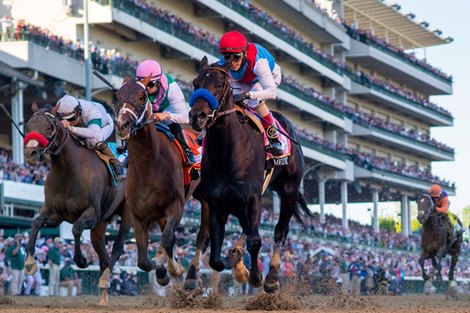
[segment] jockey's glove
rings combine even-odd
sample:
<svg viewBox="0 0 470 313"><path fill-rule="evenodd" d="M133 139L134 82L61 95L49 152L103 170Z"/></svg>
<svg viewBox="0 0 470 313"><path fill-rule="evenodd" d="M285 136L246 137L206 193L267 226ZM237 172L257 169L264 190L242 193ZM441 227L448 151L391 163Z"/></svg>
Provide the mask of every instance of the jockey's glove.
<svg viewBox="0 0 470 313"><path fill-rule="evenodd" d="M233 95L233 101L236 103L244 101L242 100L250 99L250 94L247 90L246 92L238 93Z"/></svg>

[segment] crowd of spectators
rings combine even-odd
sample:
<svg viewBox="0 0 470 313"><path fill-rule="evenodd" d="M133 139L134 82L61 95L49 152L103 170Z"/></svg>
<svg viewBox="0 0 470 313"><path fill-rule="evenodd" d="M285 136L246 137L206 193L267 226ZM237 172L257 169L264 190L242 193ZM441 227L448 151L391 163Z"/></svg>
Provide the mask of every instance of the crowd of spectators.
<svg viewBox="0 0 470 313"><path fill-rule="evenodd" d="M49 168L46 164L42 164L37 166L32 166L28 164L18 164L13 162L11 158L10 153L6 150L0 147L0 181L5 180L13 181L17 182L28 183L38 185L44 185L45 181Z"/></svg>
<svg viewBox="0 0 470 313"><path fill-rule="evenodd" d="M304 129L296 127L296 131L300 138L305 139L313 144L332 151L342 153L348 156L356 165L368 170L376 169L405 176L419 179L428 182L437 183L444 186L454 188L456 184L432 174L430 167L422 168L415 164L409 165L405 163L374 155L370 153L365 153L358 150L349 148L337 143L336 144Z"/></svg>
<svg viewBox="0 0 470 313"><path fill-rule="evenodd" d="M441 70L432 66L424 60L420 60L414 55L410 53L407 53L402 49L393 45L384 39L374 35L372 31L358 28L354 24L348 25L347 23L343 23L347 30L348 35L357 40L369 45L373 45L383 50L385 50L399 57L404 59L408 62L429 71L438 76L448 81L452 82L452 76L445 73Z"/></svg>

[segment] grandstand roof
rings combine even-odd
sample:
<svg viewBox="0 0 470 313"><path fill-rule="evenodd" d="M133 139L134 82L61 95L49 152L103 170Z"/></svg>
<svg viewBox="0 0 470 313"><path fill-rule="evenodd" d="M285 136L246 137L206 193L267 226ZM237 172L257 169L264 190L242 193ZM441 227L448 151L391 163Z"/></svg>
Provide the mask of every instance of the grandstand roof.
<svg viewBox="0 0 470 313"><path fill-rule="evenodd" d="M443 38L442 31L435 29L430 29L429 23L422 21L414 21L415 17L414 13L408 12L400 13L401 6L395 3L390 5L382 0L344 0L344 19L349 24L356 21L357 28L373 30L375 35L381 38L388 38L388 42L398 47L402 47L404 50L417 48L421 48L448 43L452 41L451 37Z"/></svg>

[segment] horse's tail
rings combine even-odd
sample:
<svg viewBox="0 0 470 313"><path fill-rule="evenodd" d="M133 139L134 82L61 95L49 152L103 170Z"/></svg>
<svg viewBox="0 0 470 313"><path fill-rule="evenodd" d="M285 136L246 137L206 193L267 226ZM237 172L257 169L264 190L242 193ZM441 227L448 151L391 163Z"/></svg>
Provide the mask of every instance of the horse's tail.
<svg viewBox="0 0 470 313"><path fill-rule="evenodd" d="M297 221L302 228L303 230L307 229L307 225L305 223L303 216L305 215L309 216L313 216L311 212L308 208L307 203L302 192L299 191L298 202L297 200L297 205L294 211L294 216Z"/></svg>

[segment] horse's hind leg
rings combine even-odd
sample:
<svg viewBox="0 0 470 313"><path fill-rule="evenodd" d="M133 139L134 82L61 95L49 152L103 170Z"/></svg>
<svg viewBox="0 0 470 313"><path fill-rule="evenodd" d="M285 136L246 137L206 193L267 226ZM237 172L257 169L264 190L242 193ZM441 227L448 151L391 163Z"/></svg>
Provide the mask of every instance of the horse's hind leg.
<svg viewBox="0 0 470 313"><path fill-rule="evenodd" d="M191 261L190 265L184 284L184 288L187 290L193 290L198 287L197 276L197 272L199 272L200 266L200 259L201 255L207 247L208 234L209 222L209 209L208 205L205 201L201 201L201 218L200 227L197 236L196 247L196 251L194 256Z"/></svg>
<svg viewBox="0 0 470 313"><path fill-rule="evenodd" d="M454 273L455 267L458 261L459 256L460 255L456 254L451 257L451 263L448 276L448 281L452 283L454 279Z"/></svg>
<svg viewBox="0 0 470 313"><path fill-rule="evenodd" d="M100 271L102 274L99 281L98 286L101 290L101 297L99 305L108 305L108 297L107 290L110 286L109 280L110 276L110 272L106 269L109 265L109 258L105 243L105 233L107 225L106 221L100 221L91 231L91 239L92 245L99 258L100 266Z"/></svg>
<svg viewBox="0 0 470 313"><path fill-rule="evenodd" d="M80 245L81 243L81 236L84 230L93 228L97 224L98 220L96 213L95 207L88 207L82 214L79 219L77 219L73 224L72 231L73 237L74 235L75 249L74 260L76 264L79 268L86 268L88 264L86 258L82 254Z"/></svg>
<svg viewBox="0 0 470 313"><path fill-rule="evenodd" d="M139 268L147 272L151 271L155 268L155 264L148 259L148 245L149 243L148 224L143 225L145 223L134 216L134 229L137 248L138 256L138 260L137 264Z"/></svg>
<svg viewBox="0 0 470 313"><path fill-rule="evenodd" d="M422 276L424 281L428 281L429 280L429 276L427 274L425 270L424 263L425 265L425 260L429 258L429 254L423 252L420 257L418 261L422 271Z"/></svg>
<svg viewBox="0 0 470 313"><path fill-rule="evenodd" d="M30 239L27 244L26 249L28 255L25 264L25 272L29 275L33 275L38 269L36 262L34 258L35 246L38 233L42 227L57 227L63 220L56 214L52 212L51 213L38 215L38 217L34 219L31 226ZM47 211L44 207L39 211Z"/></svg>
<svg viewBox="0 0 470 313"><path fill-rule="evenodd" d="M274 239L276 244L273 255L270 261L270 266L269 271L265 279L264 288L265 292L270 293L274 292L280 288L279 281L279 276L281 260L280 253L281 255L281 248L285 243L289 230L289 222L296 208L298 197L298 188L293 190L287 191L284 189L277 194L281 197L281 208L278 222L275 227ZM288 186L284 184L284 188Z"/></svg>
<svg viewBox="0 0 470 313"><path fill-rule="evenodd" d="M125 201L123 201L120 208L118 208L121 217L119 230L116 238L113 244L110 263L108 268L111 272L113 269L115 264L119 258L124 252L124 242L129 233L131 228L133 224L133 218L132 214Z"/></svg>
<svg viewBox="0 0 470 313"><path fill-rule="evenodd" d="M167 223L162 231L161 245L165 251L167 256L168 266L168 270L173 277L178 277L183 274L184 270L180 264L176 262L174 258L173 251L174 245L176 240L175 235L176 227L179 222L180 218L173 216L168 217ZM158 260L157 263L157 278L159 277L158 272ZM172 211L176 213L176 209Z"/></svg>

